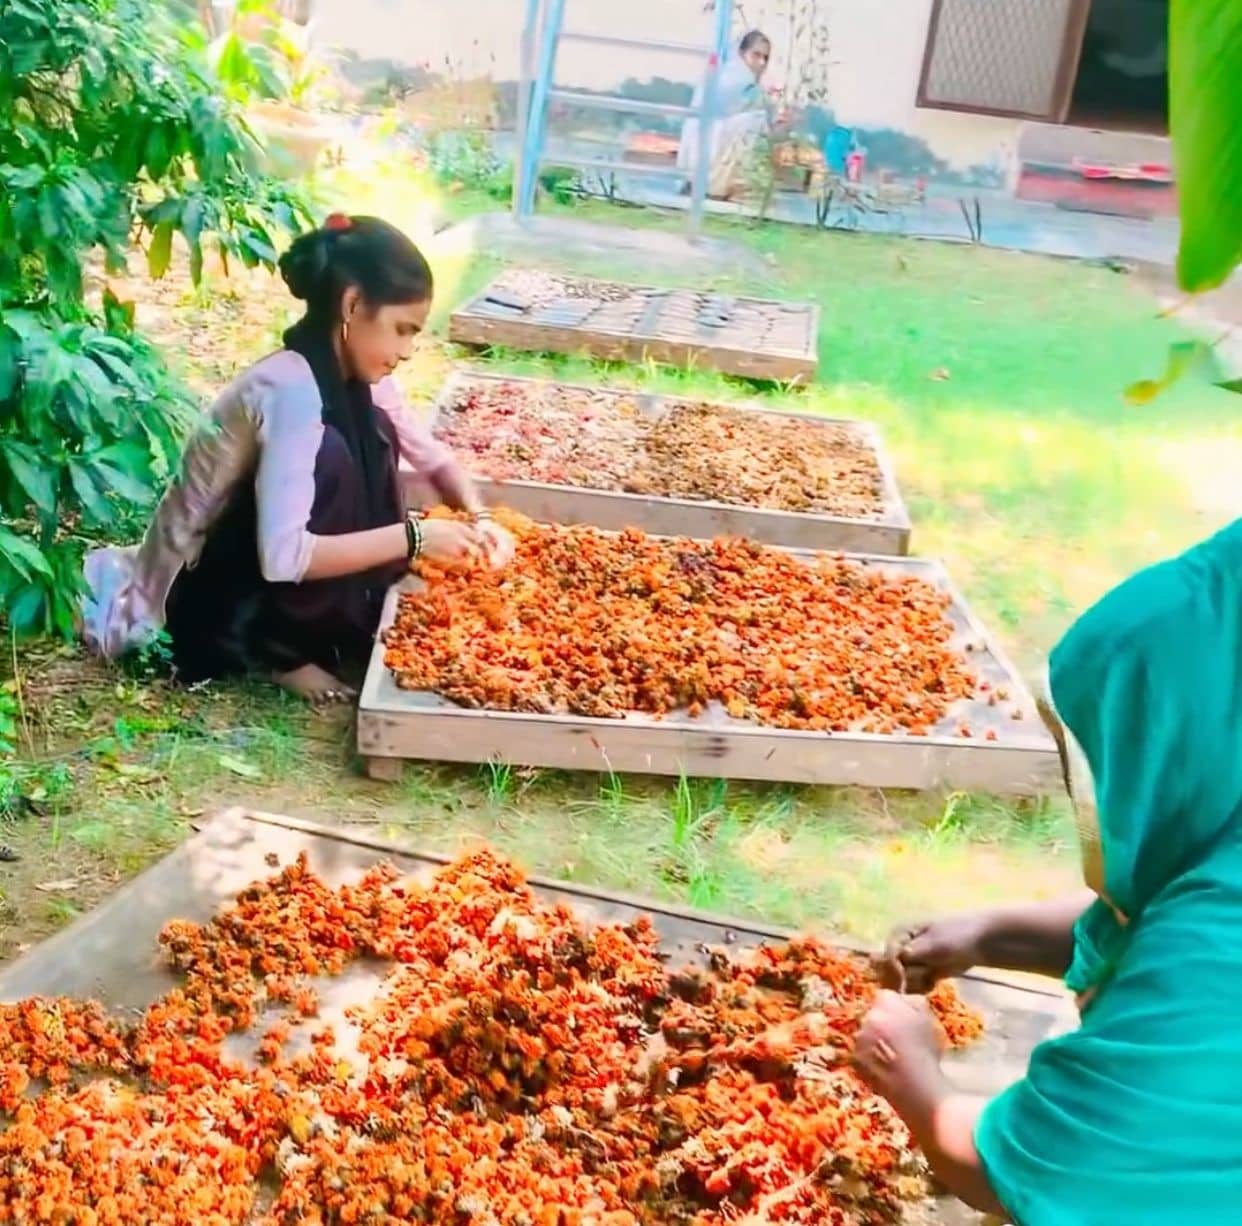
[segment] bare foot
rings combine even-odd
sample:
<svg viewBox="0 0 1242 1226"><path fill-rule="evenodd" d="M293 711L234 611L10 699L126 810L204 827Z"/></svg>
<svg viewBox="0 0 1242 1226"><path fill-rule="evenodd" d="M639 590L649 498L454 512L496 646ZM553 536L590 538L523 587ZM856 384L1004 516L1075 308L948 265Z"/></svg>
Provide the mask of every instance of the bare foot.
<svg viewBox="0 0 1242 1226"><path fill-rule="evenodd" d="M277 685L316 705L325 705L351 701L356 695L356 691L317 665L311 663L285 673L274 674L273 679Z"/></svg>

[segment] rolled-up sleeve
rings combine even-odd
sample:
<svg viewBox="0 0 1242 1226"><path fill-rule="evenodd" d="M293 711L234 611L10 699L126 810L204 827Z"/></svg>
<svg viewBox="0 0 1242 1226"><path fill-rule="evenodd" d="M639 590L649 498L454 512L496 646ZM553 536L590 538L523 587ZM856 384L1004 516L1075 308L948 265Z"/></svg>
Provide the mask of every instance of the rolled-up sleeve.
<svg viewBox="0 0 1242 1226"><path fill-rule="evenodd" d="M283 362L255 393L253 406L260 416L259 431L260 451L256 474L257 534L261 572L268 582L302 582L309 566L315 539L308 529L315 493L315 467L323 437L322 402L316 385L303 360L292 355L304 370Z"/></svg>
<svg viewBox="0 0 1242 1226"><path fill-rule="evenodd" d="M372 392L374 405L388 415L394 426L402 459L418 477L428 479L445 466L454 462L454 456L450 448L434 436L407 407L395 380L389 377L374 386Z"/></svg>

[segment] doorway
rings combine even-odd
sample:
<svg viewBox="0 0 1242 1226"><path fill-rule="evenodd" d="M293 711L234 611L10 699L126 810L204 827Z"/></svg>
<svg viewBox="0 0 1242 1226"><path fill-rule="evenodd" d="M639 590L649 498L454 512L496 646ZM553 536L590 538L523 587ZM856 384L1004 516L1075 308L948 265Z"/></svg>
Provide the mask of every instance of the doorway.
<svg viewBox="0 0 1242 1226"><path fill-rule="evenodd" d="M1168 131L1168 48L1169 0L1091 0L1078 68L1066 122L1077 126L1165 135Z"/></svg>

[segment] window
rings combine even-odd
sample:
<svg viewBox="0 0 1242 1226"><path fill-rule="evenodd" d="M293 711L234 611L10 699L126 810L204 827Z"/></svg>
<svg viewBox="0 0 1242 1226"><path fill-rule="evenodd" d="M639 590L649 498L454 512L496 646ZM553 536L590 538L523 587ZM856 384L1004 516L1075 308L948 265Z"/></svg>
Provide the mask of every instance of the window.
<svg viewBox="0 0 1242 1226"><path fill-rule="evenodd" d="M1064 122L1070 106L1092 0L933 0L928 36L918 95L918 105L924 107Z"/></svg>

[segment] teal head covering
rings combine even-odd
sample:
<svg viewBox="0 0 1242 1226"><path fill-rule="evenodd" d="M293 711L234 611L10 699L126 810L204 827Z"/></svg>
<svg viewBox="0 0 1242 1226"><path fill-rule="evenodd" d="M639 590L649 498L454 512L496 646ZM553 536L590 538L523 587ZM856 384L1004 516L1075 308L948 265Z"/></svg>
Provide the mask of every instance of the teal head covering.
<svg viewBox="0 0 1242 1226"><path fill-rule="evenodd" d="M1242 526L1242 521L1175 560L1148 569L1116 589L1078 620L1052 654L1048 676L1055 710L1071 735L1068 753L1086 760L1069 768L1081 835L1087 884L1102 898L1079 923L1067 985L1079 993L1100 988L1124 953L1131 924L1168 885L1206 859L1221 840L1234 832L1242 797L1242 595Z"/></svg>
<svg viewBox="0 0 1242 1226"><path fill-rule="evenodd" d="M1242 1222L1242 777L1242 525L1241 521L1186 554L1131 577L1078 620L1051 655L1051 697L1067 732L1068 766L1084 841L1085 876L1100 897L1078 923L1068 986L1087 997L1080 1030L1037 1048L1026 1077L986 1108L975 1138L994 1190L1021 1226L1097 1226Z"/></svg>

